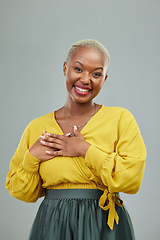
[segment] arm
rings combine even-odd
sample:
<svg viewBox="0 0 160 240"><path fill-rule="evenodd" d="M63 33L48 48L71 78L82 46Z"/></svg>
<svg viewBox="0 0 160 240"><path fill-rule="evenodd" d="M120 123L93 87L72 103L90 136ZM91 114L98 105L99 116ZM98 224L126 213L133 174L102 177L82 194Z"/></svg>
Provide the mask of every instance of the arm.
<svg viewBox="0 0 160 240"><path fill-rule="evenodd" d="M90 146L85 156L85 162L88 167L94 172L94 174L100 177L104 185L105 190L99 201L99 206L105 210L109 210L108 222L107 223L111 229L113 229L114 219L118 225L119 218L117 213L115 209L115 203L119 206L123 206L123 201L114 193L121 192L132 194L136 193L139 189L141 184L144 172L146 154L146 150L140 131L136 122L133 116L129 111L125 111L121 116L118 125L118 136L115 142L115 147L114 152L108 153L100 149L93 145ZM104 204L107 203L107 205Z"/></svg>
<svg viewBox="0 0 160 240"><path fill-rule="evenodd" d="M118 127L118 135L116 144L114 152L108 153L103 151L99 149L95 146L91 145L88 150L85 157L85 163L96 175L100 176L102 181L104 185L108 187L109 192L113 193L116 192L121 192L133 194L139 190L143 176L145 163L146 153L146 149L139 129L136 121L133 116L130 112L126 110L127 111L123 112L119 120Z"/></svg>
<svg viewBox="0 0 160 240"><path fill-rule="evenodd" d="M30 202L34 202L40 197L44 196L44 190L42 187L41 179L39 173L39 168L40 160L32 155L29 151L30 139L30 132L29 125L24 132L22 136L18 147L12 159L11 160L9 172L6 181L6 187L11 195L16 198L23 201Z"/></svg>

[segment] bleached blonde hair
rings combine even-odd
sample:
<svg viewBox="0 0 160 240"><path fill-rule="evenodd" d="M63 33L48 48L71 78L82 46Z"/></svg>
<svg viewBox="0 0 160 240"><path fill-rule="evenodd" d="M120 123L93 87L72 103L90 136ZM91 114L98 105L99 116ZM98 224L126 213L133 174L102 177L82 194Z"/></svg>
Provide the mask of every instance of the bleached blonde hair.
<svg viewBox="0 0 160 240"><path fill-rule="evenodd" d="M66 60L67 63L68 61L72 56L79 46L80 47L90 47L94 48L98 50L104 54L108 61L108 65L107 72L110 64L110 56L108 51L101 43L96 40L90 39L84 39L82 40L81 40L75 43L69 48Z"/></svg>

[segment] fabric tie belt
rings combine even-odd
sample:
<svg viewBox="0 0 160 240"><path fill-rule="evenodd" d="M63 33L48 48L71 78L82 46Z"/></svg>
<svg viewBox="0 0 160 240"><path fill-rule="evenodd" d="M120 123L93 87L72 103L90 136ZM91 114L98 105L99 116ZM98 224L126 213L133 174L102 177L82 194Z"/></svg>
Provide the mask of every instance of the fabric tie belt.
<svg viewBox="0 0 160 240"><path fill-rule="evenodd" d="M116 204L120 207L124 206L123 205L123 201L119 198L118 194L114 193L109 193L107 188L106 190L105 188L104 193L102 190L96 189L46 189L46 199L95 199L99 200L99 205L104 211L109 210L108 219L107 223L111 230L113 230L114 220L115 220L118 225L119 218L115 208L115 204Z"/></svg>
<svg viewBox="0 0 160 240"><path fill-rule="evenodd" d="M104 210L109 210L108 220L107 223L111 230L113 230L114 220L115 220L118 225L119 218L115 208L115 204L116 204L120 207L124 206L123 205L123 202L118 195L119 194L113 193L109 193L107 189L106 188L103 194L100 198L99 202L99 206Z"/></svg>

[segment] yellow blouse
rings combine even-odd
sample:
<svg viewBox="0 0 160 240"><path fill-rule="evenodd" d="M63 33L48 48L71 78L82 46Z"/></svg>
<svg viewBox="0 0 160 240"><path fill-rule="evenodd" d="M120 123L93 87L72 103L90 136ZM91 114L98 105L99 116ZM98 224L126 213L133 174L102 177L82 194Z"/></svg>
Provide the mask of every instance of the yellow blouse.
<svg viewBox="0 0 160 240"><path fill-rule="evenodd" d="M99 206L105 210L109 209L108 226L113 229L114 220L118 223L118 216L115 207L115 203L121 206L122 202L115 193L120 192L134 194L139 190L143 176L145 164L146 150L139 128L133 115L126 109L118 107L108 107L102 106L100 110L94 115L84 127L81 132L87 142L91 144L86 154L85 158L81 157L71 157L59 156L45 162L41 162L29 152L29 149L42 134L43 130L47 132L62 135L64 135L54 116L54 112L45 115L31 121L25 130L22 136L18 147L11 161L9 171L6 182L6 187L12 196L26 202L34 202L39 198L45 195L45 188L50 189L65 189L76 188L99 189L103 190L104 192L99 201ZM106 201L107 206L104 205Z"/></svg>

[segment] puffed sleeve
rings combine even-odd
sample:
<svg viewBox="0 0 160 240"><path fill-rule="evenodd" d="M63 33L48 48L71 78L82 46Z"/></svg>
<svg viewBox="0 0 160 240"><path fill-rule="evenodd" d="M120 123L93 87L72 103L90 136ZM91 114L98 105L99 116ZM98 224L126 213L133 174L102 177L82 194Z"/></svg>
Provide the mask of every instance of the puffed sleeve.
<svg viewBox="0 0 160 240"><path fill-rule="evenodd" d="M115 197L114 193L121 192L131 194L135 194L139 190L142 180L144 172L145 163L146 155L146 150L139 128L135 119L131 113L126 109L121 115L118 122L117 127L117 138L115 144L115 148L114 152L109 153L102 150L93 145L90 146L86 154L85 158L85 162L88 167L93 171L95 175L100 176L101 180L106 188L104 195L100 200L100 204L102 208L106 200L110 198L110 203ZM111 225L113 228L113 222Z"/></svg>
<svg viewBox="0 0 160 240"><path fill-rule="evenodd" d="M6 180L6 187L11 195L16 198L23 201L28 202L34 202L40 197L44 196L44 190L42 186L41 178L39 174L39 170L40 160L33 156L29 151L30 145L32 145L30 139L30 130L29 125L28 125L23 134L17 149L12 159L11 159L9 171Z"/></svg>

